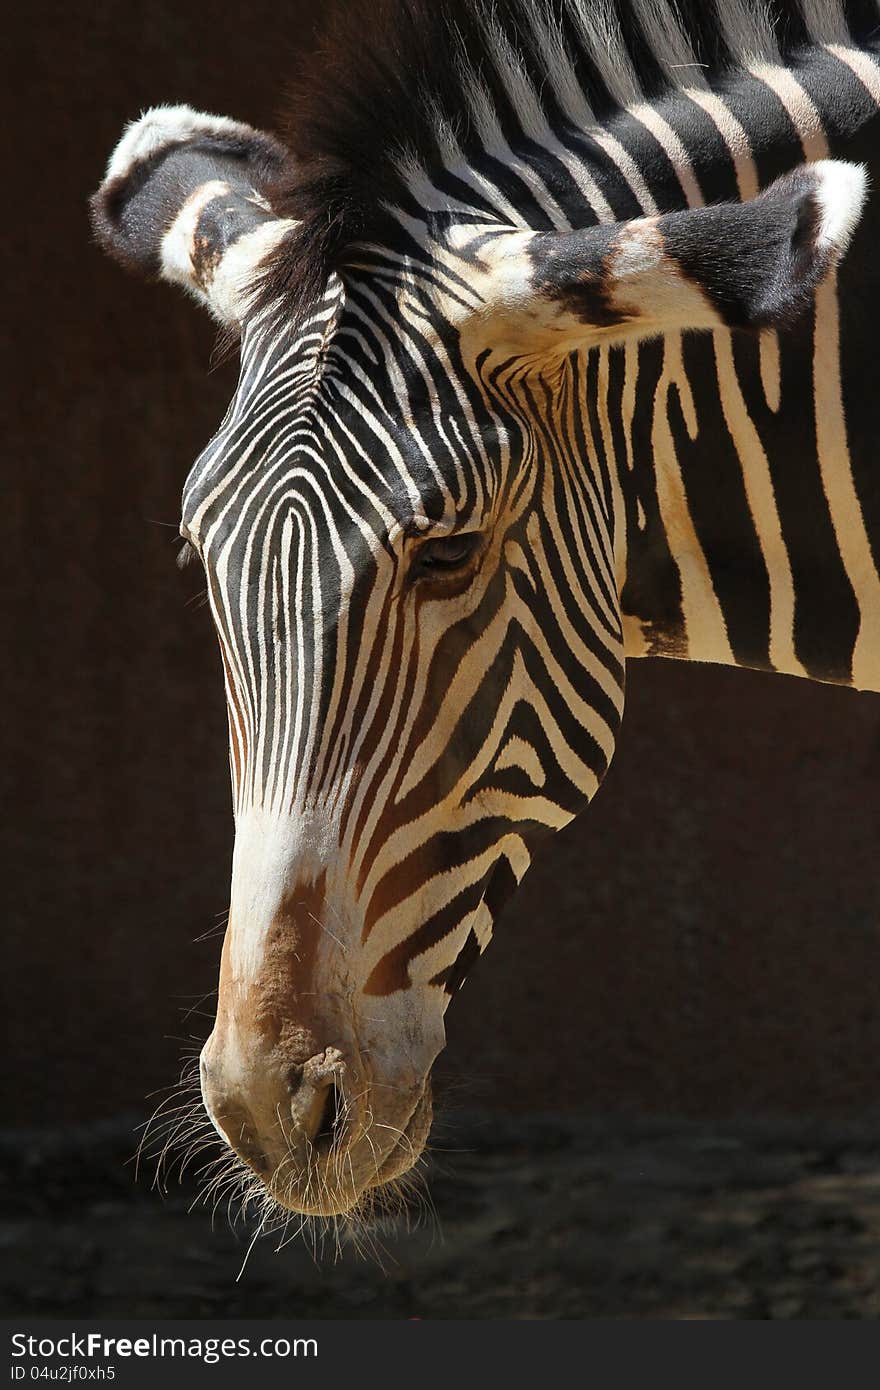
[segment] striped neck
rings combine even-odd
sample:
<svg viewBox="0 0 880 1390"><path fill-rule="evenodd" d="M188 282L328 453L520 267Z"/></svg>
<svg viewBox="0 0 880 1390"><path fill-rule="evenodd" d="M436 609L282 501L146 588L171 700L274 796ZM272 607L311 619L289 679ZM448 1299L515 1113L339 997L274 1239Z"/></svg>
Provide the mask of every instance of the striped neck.
<svg viewBox="0 0 880 1390"><path fill-rule="evenodd" d="M880 586L876 567L877 517L871 514L871 460L849 443L864 437L872 393L862 389L857 298L875 280L867 228L840 276L848 293L841 298L837 274L820 288L812 315L786 334L764 333L758 341L723 331L704 337L675 338L609 355L608 416L623 443L621 477L627 544L626 577L621 591L629 655L661 655L771 670L870 689L880 689ZM742 76L725 94L683 93L663 105L656 118L675 130L690 124L688 147L704 155L679 168L681 197L713 199L734 190L747 197L786 167L830 153L868 160L875 144L880 77L872 54L836 47L812 51L795 68L763 68Z"/></svg>

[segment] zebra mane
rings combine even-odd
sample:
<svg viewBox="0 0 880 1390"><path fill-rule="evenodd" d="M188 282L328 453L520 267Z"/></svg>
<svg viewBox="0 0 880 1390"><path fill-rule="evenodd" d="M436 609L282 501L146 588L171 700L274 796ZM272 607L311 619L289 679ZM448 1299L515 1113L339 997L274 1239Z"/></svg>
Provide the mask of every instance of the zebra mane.
<svg viewBox="0 0 880 1390"><path fill-rule="evenodd" d="M814 43L859 41L878 29L880 12L870 0L760 0L337 0L329 9L318 51L309 57L294 84L284 126L291 157L269 194L275 211L299 223L267 265L260 297L265 306L282 302L285 322L300 322L321 296L331 271L343 265L347 247L359 241L380 239L388 205L410 205L421 174L465 159L475 150L540 140L549 124L570 123L582 128L608 120L616 111L681 89L717 86L738 68L758 62L779 63L796 50Z"/></svg>

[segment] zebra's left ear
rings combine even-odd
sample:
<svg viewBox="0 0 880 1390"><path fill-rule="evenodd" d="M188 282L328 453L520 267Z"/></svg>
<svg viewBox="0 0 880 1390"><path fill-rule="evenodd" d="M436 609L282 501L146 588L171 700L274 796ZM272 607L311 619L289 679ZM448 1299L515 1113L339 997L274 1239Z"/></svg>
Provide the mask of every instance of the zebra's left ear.
<svg viewBox="0 0 880 1390"><path fill-rule="evenodd" d="M294 225L274 215L264 193L288 155L286 149L270 135L229 119L178 106L153 108L127 128L112 155L102 185L90 202L96 237L108 253L130 270L183 285L222 323L236 328L247 314L258 265Z"/></svg>
<svg viewBox="0 0 880 1390"><path fill-rule="evenodd" d="M868 185L864 167L831 160L806 165L779 179L751 202L722 204L564 233L503 233L483 246L489 274L482 287L486 309L476 317L487 345L501 336L514 351L562 350L692 329L785 327L807 307L817 287L845 252L861 213Z"/></svg>

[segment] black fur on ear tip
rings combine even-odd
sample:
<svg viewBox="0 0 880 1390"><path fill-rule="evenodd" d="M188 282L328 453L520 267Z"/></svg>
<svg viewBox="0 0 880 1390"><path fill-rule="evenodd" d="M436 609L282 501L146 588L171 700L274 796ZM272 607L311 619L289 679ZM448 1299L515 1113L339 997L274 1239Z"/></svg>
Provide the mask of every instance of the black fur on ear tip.
<svg viewBox="0 0 880 1390"><path fill-rule="evenodd" d="M106 185L102 186L88 197L87 204L88 213L93 239L108 253L113 254L113 224L109 214Z"/></svg>
<svg viewBox="0 0 880 1390"><path fill-rule="evenodd" d="M154 253L145 259L131 251L132 239L124 235L119 221L130 181L121 176L103 183L89 198L87 204L93 240L103 252L124 269L140 276L146 274L158 278L160 270L158 254Z"/></svg>

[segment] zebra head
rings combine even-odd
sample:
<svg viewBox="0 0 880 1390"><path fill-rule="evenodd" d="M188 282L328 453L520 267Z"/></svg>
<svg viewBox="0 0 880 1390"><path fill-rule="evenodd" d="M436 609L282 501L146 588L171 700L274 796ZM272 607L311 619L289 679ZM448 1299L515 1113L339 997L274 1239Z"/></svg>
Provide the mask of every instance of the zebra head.
<svg viewBox="0 0 880 1390"><path fill-rule="evenodd" d="M617 443L602 416L601 381L591 349L688 329L781 324L800 309L844 245L861 201L860 173L838 164L813 165L782 179L754 201L569 229L532 228L479 196L458 215L455 193L432 191L388 212L385 236L357 241L298 298L285 281L302 234L296 217L279 215L272 191L287 154L274 140L245 126L180 108L158 108L127 129L93 205L103 245L125 264L183 284L241 341L241 377L227 416L185 482L182 532L202 560L225 671L236 826L230 921L223 948L216 1022L202 1056L202 1093L213 1124L284 1207L318 1215L344 1212L415 1164L431 1125L430 1070L445 1041L444 1013L543 837L567 823L592 798L610 762L623 703L626 636L620 601L627 541Z"/></svg>

